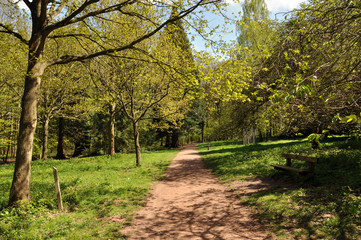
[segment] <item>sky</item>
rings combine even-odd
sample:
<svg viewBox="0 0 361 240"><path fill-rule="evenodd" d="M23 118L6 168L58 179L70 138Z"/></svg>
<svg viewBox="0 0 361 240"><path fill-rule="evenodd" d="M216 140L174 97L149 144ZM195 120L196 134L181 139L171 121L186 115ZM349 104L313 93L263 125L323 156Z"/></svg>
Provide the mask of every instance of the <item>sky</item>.
<svg viewBox="0 0 361 240"><path fill-rule="evenodd" d="M283 19L283 14L299 7L301 3L307 2L307 0L265 0L268 8L271 13L271 18ZM236 25L231 25L226 27L229 29L227 34L221 33L223 34L215 34L212 40L216 40L221 36L224 41L228 42L236 40ZM228 16L232 16L232 12L237 13L241 11L241 5L243 1L241 0L241 3L236 3L232 0L226 0L229 4L226 15ZM220 17L215 15L207 14L206 17L208 21L211 26L222 25L224 20ZM199 51L204 50L210 50L205 47L205 42L199 37L195 37L195 39L192 43L195 49ZM238 13L239 18L242 17Z"/></svg>
<svg viewBox="0 0 361 240"><path fill-rule="evenodd" d="M305 0L267 0L265 1L267 5L269 10L274 14L278 12L288 11L299 7L299 5L303 2L305 2Z"/></svg>

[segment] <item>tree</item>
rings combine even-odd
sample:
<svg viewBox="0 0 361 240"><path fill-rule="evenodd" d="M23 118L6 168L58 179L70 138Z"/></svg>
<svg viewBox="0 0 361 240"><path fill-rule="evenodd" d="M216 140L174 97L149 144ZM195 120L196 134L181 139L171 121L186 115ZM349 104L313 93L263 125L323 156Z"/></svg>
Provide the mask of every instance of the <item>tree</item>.
<svg viewBox="0 0 361 240"><path fill-rule="evenodd" d="M113 156L114 155L115 155L115 118L116 112L117 114L116 107L116 103L112 102L114 103L109 104L109 155Z"/></svg>
<svg viewBox="0 0 361 240"><path fill-rule="evenodd" d="M32 26L27 35L22 33L10 22L0 22L0 32L9 34L18 39L29 48L27 72L25 79L25 86L22 101L22 105L16 162L13 180L10 193L9 203L13 204L19 201L24 201L26 202L30 200L30 174L33 143L37 120L37 107L41 82L41 77L47 67L59 64L64 64L76 61L82 61L104 55L131 49L136 49L138 43L153 36L157 33L169 23L187 16L198 8L216 2L203 0L189 2L185 5L177 16L167 17L169 6L167 2L157 4L157 8L165 11L159 11L160 15L144 16L137 14L136 10L136 6L142 7L145 6L155 7L154 1L142 2L128 0L120 1L109 1L89 0L81 2L76 1L72 2L65 1L23 0L29 10L30 18ZM130 40L120 45L105 49L100 42L102 34L98 32L97 26L108 23L107 15L114 12L130 17L153 23L153 27L144 32L140 32L132 37ZM68 38L71 37L76 38L82 44L84 51L75 55L71 52L58 58L52 59L47 58L44 52L47 40L54 38ZM60 29L74 30L70 26L84 27L83 28L89 27L93 31L92 35L83 34L79 31L74 32L70 31L66 34L62 33L58 35ZM97 49L88 49L86 43L96 43ZM111 23L116 25L116 21Z"/></svg>
<svg viewBox="0 0 361 240"><path fill-rule="evenodd" d="M140 137L140 122L153 117L150 116L155 116L159 119L158 124L167 116L168 124L174 123L178 120L179 116L183 117L183 110L186 100L185 88L190 88L194 79L192 75L195 70L193 62L191 49L185 32L179 19L177 21L168 24L164 30L160 32L158 36L148 41L144 41L138 45L138 49L144 49L143 53L126 52L116 55L112 58L97 61L97 66L91 69L98 69L97 77L102 86L106 88L107 92L111 97L110 102L118 104L120 109L128 118L132 122L133 130L134 148L136 152L136 165L140 167L141 161L141 155L139 139ZM178 137L176 129L172 129L173 141L173 146L178 146ZM126 29L127 33L149 27L143 24L131 29ZM178 15L174 6L172 12L173 17ZM121 31L113 32L114 35L121 34ZM150 53L144 54L148 48ZM122 19L117 19L117 21L122 21ZM173 119L168 116L172 115Z"/></svg>
<svg viewBox="0 0 361 240"><path fill-rule="evenodd" d="M163 36L165 44L161 44L161 47L169 48L172 53L168 59L168 61L176 61L178 66L180 62L181 64L177 71L181 73L187 74L187 72L192 75L195 82L183 87L186 94L190 94L194 95L198 91L199 71L195 65L192 51L188 37L183 24L182 20L178 20L167 25L164 31ZM182 123L171 121L169 121L165 124L169 126L166 130L166 140L165 147L174 148L178 148L180 145L179 138L181 134L180 131L180 126L187 122L185 118ZM178 14L178 7L173 7L172 11L172 15L177 16ZM165 119L157 119L158 123L165 122Z"/></svg>
<svg viewBox="0 0 361 240"><path fill-rule="evenodd" d="M206 141L205 140L205 136L206 114L206 103L204 99L198 98L196 98L191 101L191 105L189 110L187 113L185 118L183 122L184 122L181 128L182 132L184 131L186 136L187 136L187 140L192 140L192 138L197 136L198 134L198 139L202 142Z"/></svg>
<svg viewBox="0 0 361 240"><path fill-rule="evenodd" d="M353 1L311 1L300 9L289 14L286 20L279 24L277 32L274 36L275 41L266 50L257 61L252 61L252 83L250 87L248 96L253 96L250 102L237 106L235 113L243 113L238 117L231 118L243 120L230 125L245 125L252 120L258 128L261 128L264 134L270 131L277 134L288 135L319 133L331 127L333 131L340 132L345 128L331 123L335 116L344 116L348 114L354 114L360 112L360 90L359 85L360 67L358 53L361 47L356 37L361 35L359 28L361 23L358 13L360 7ZM257 104L257 98L261 99Z"/></svg>
<svg viewBox="0 0 361 240"><path fill-rule="evenodd" d="M149 58L141 60L141 56L137 56L131 55L139 60L125 60L121 58L111 58L108 63L101 68L97 67L97 69L102 69L100 74L97 74L99 80L105 88L115 103L117 103L122 111L132 123L133 127L133 132L134 146L136 153L136 165L141 166L141 154L139 140L140 135L139 130L139 125L141 121L153 118L148 115L154 115L153 109L157 109L155 112L157 118L163 118L170 115L174 118L182 113L181 108L184 104L180 99L175 104L175 97L171 96L176 92L181 93L182 89L175 89L181 86L178 85L179 78L175 77L176 73L170 69L167 70L163 67L159 66L158 62L152 63ZM107 69L108 76L103 74L103 69Z"/></svg>
<svg viewBox="0 0 361 240"><path fill-rule="evenodd" d="M89 111L92 111L91 106L97 106L94 103L90 105L88 99L86 91L90 92L89 88L91 87L85 78L81 73L84 69L80 64L72 63L73 64L55 66L47 71L44 75L44 79L42 82L42 89L39 101L39 119L42 124L43 135L42 136L42 158L47 160L48 130L50 122L54 117L58 117L59 123L59 127L63 125L64 118L69 119L81 118L84 114L88 114ZM65 155L60 152L65 152L59 148L58 155L60 159L65 158ZM58 147L63 146L61 142ZM64 139L61 136L59 140ZM58 130L60 134L62 131Z"/></svg>
<svg viewBox="0 0 361 240"><path fill-rule="evenodd" d="M265 61L264 69L260 69L258 78L266 82L273 93L270 99L273 104L282 105L283 113L288 126L284 130L294 134L301 132L306 134L315 133L320 133L331 125L332 120L338 114L343 115L352 114L359 111L361 89L359 88L360 64L358 53L361 47L356 38L361 35L359 28L361 22L358 14L359 6L351 1L311 1L308 5L304 5L299 11L295 11L279 30L278 43L274 46L272 55ZM337 131L334 125L333 130Z"/></svg>
<svg viewBox="0 0 361 240"><path fill-rule="evenodd" d="M268 48L271 41L273 40L274 30L272 26L273 24L269 17L270 13L264 0L245 0L242 4L242 15L241 19L237 23L237 29L238 35L237 39L239 46L245 49L247 51L244 53L239 53L238 56L244 58L251 62L257 62Z"/></svg>
<svg viewBox="0 0 361 240"><path fill-rule="evenodd" d="M229 49L227 53L230 57L227 59L220 60L212 56L202 55L197 57L197 63L203 70L201 77L200 86L203 90L203 94L201 95L205 100L206 104L207 118L206 122L208 126L205 134L209 140L211 139L216 140L229 138L233 136L232 132L234 127L229 124L231 119L229 115L230 111L230 105L239 102L243 103L251 100L250 94L251 78L251 71L252 69L244 58L237 58L237 54L239 53L239 49L237 46Z"/></svg>

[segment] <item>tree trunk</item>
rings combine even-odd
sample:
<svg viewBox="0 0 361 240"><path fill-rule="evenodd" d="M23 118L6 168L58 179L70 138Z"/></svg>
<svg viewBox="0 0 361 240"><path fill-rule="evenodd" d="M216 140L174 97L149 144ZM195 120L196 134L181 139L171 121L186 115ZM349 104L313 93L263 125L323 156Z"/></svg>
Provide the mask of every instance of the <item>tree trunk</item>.
<svg viewBox="0 0 361 240"><path fill-rule="evenodd" d="M13 137L13 120L11 116L10 122L11 120L10 132L8 140L9 139L7 150L6 153L4 160L5 164L7 162L9 155L9 151L11 156L12 147Z"/></svg>
<svg viewBox="0 0 361 240"><path fill-rule="evenodd" d="M201 123L201 142L204 143L204 138L205 124L203 120Z"/></svg>
<svg viewBox="0 0 361 240"><path fill-rule="evenodd" d="M14 134L13 135L13 142L14 144L12 145L11 154L11 158L15 158L16 157L17 145L17 134L15 134L19 131L20 125L20 121L18 118L16 121Z"/></svg>
<svg viewBox="0 0 361 240"><path fill-rule="evenodd" d="M5 156L5 151L6 153L5 149L2 148L1 150L1 154L3 157L3 162L6 163Z"/></svg>
<svg viewBox="0 0 361 240"><path fill-rule="evenodd" d="M65 118L61 117L59 119L59 127L58 125L59 130L58 135L58 139L57 152L56 159L64 159L66 158L65 154L64 145L64 119Z"/></svg>
<svg viewBox="0 0 361 240"><path fill-rule="evenodd" d="M80 156L85 148L84 149L84 145L82 145L81 140L80 141L76 141L74 145L74 152L72 156L72 157L76 157Z"/></svg>
<svg viewBox="0 0 361 240"><path fill-rule="evenodd" d="M5 156L4 155L3 162L7 163L9 152L11 148L11 142L9 142L8 145Z"/></svg>
<svg viewBox="0 0 361 240"><path fill-rule="evenodd" d="M109 122L109 155L113 156L115 153L115 110L116 104L114 103L113 102L110 106L109 111L110 109L109 113L110 117Z"/></svg>
<svg viewBox="0 0 361 240"><path fill-rule="evenodd" d="M177 129L173 129L172 138L172 142L171 147L174 148L178 148L179 146L179 136L178 131Z"/></svg>
<svg viewBox="0 0 361 240"><path fill-rule="evenodd" d="M171 137L171 133L167 133L166 137L165 146L167 148L171 148L171 142L172 144L171 140L172 138Z"/></svg>
<svg viewBox="0 0 361 240"><path fill-rule="evenodd" d="M139 135L138 126L138 122L133 122L134 138L135 149L136 155L136 166L140 166L141 164L141 151L139 141Z"/></svg>
<svg viewBox="0 0 361 240"><path fill-rule="evenodd" d="M37 109L41 80L40 76L42 75L46 67L46 63L42 62L45 43L46 38L50 32L45 30L47 20L44 14L44 8L39 7L35 8L31 11L32 25L32 32L30 40L28 44L29 48L28 55L28 66L25 81L24 91L21 104L21 114L17 147L15 168L9 199L9 205L13 205L20 202L30 202L30 183L31 165L33 146L34 134L36 129L37 119ZM31 4L41 3L39 1L32 1Z"/></svg>
<svg viewBox="0 0 361 240"><path fill-rule="evenodd" d="M49 119L50 118L46 117L43 125L43 138L42 155L42 159L47 159L47 154L48 138L48 131L49 123Z"/></svg>
<svg viewBox="0 0 361 240"><path fill-rule="evenodd" d="M20 121L15 167L9 200L9 205L13 205L19 201L30 202L30 183L31 165L33 146L34 134L36 129L37 119L37 108L40 86L41 80L39 76L42 74L43 70L38 61L36 64L30 62L25 80L24 94L23 94L21 107L22 109Z"/></svg>

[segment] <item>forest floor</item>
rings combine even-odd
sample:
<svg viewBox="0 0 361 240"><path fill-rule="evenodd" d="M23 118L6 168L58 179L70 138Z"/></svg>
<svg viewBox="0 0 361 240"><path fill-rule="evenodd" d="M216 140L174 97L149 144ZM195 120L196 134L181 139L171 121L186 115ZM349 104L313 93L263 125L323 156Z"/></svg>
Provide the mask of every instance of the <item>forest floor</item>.
<svg viewBox="0 0 361 240"><path fill-rule="evenodd" d="M272 239L272 237L263 226L252 217L252 210L243 204L240 199L243 193L251 193L268 186L260 180L253 180L242 182L241 184L226 186L220 183L210 170L206 169L204 164L194 145L188 145L176 156L167 170L165 178L154 187L148 200L143 208L137 212L129 226L126 226L120 231L131 239Z"/></svg>

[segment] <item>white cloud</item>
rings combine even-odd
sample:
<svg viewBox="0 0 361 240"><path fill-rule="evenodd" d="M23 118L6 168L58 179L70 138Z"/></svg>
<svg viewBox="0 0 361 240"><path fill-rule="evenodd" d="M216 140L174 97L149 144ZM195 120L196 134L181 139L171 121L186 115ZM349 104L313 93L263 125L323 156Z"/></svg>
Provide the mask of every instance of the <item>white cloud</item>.
<svg viewBox="0 0 361 240"><path fill-rule="evenodd" d="M265 0L266 4L267 4L268 8L271 12L275 14L275 13L285 11L290 11L294 9L299 7L301 3L306 2L308 1L306 0ZM233 6L241 4L245 1L241 0L225 0L225 1Z"/></svg>
<svg viewBox="0 0 361 240"><path fill-rule="evenodd" d="M265 1L267 5L269 10L273 13L275 13L283 11L289 11L299 7L300 4L304 2L306 2L306 0L267 0Z"/></svg>
<svg viewBox="0 0 361 240"><path fill-rule="evenodd" d="M22 9L27 9L27 7L25 3L23 2L25 1L20 1L18 4L18 6Z"/></svg>

